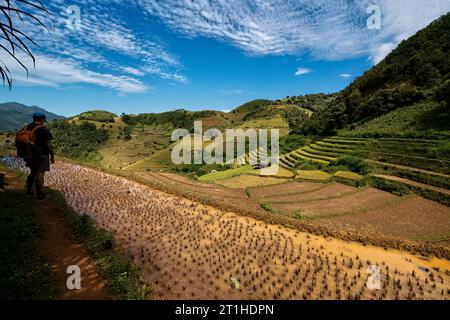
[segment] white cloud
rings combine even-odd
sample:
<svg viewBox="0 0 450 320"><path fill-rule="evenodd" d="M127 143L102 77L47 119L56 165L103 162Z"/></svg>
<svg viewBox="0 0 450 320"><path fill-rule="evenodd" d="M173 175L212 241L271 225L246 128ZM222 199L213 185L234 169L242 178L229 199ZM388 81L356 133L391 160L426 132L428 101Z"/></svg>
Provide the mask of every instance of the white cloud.
<svg viewBox="0 0 450 320"><path fill-rule="evenodd" d="M312 70L308 68L299 67L299 69L298 67L295 73L295 76L298 76L305 75L312 72Z"/></svg>
<svg viewBox="0 0 450 320"><path fill-rule="evenodd" d="M54 14L50 16L37 12L40 18L50 29L51 36L42 28L37 28L34 22L20 20L16 18L17 25L40 44L40 48L33 47L33 51L38 58L44 60L33 70L31 60L27 59L27 66L33 72L28 78L22 74L13 72L13 79L17 82L29 85L42 85L63 86L69 83L89 83L93 85L110 88L121 94L128 94L145 92L151 85L144 83L149 81L147 75L159 77L183 84L188 83L188 79L179 72L182 66L177 56L169 52L164 42L144 30L135 26L126 15L132 5L121 1L101 0L59 0L49 2L46 6ZM78 5L81 9L81 30L72 30L66 27L67 14L64 10L70 5ZM51 60L59 62L53 66L54 71L44 66ZM67 68L71 68L67 81L57 75L66 73ZM158 72L149 72L145 70L158 70ZM18 72L24 71L17 67ZM139 64L139 68L132 67ZM141 80L134 79L141 76Z"/></svg>
<svg viewBox="0 0 450 320"><path fill-rule="evenodd" d="M389 43L384 43L380 45L372 50L372 57L371 57L374 63L377 64L383 60L390 52L396 48L397 44L392 42L387 42Z"/></svg>
<svg viewBox="0 0 450 320"><path fill-rule="evenodd" d="M108 73L95 72L84 68L77 62L69 59L60 59L42 55L36 56L36 67L29 70L28 76L23 68L2 53L0 59L6 62L10 67L11 72L14 74L14 81L21 84L28 85L52 87L56 88L66 85L70 85L89 84L113 90L122 95L131 94L144 93L152 88L140 81L132 77L115 75ZM19 59L26 60L27 58L19 55Z"/></svg>
<svg viewBox="0 0 450 320"><path fill-rule="evenodd" d="M343 73L339 75L341 78L347 79L352 77L352 75L347 73Z"/></svg>
<svg viewBox="0 0 450 320"><path fill-rule="evenodd" d="M374 62L379 60L381 49L387 51L395 46L379 48L384 44L391 42L397 44L402 40L412 35L438 17L450 11L450 0L357 0L353 1L341 0L332 1L324 0L235 0L223 1L137 0L148 14L159 17L173 31L189 37L209 37L230 43L252 55L310 54L316 59L338 59L354 57L364 54L371 56ZM366 11L369 5L380 5L382 16L382 30L369 30L366 23L369 16Z"/></svg>
<svg viewBox="0 0 450 320"><path fill-rule="evenodd" d="M239 95L244 93L245 92L241 89L237 88L233 88L229 86L225 86L227 87L218 90L219 93L225 95Z"/></svg>
<svg viewBox="0 0 450 320"><path fill-rule="evenodd" d="M122 67L121 69L125 72L132 75L137 76L144 76L145 74L146 73L138 69L131 67Z"/></svg>

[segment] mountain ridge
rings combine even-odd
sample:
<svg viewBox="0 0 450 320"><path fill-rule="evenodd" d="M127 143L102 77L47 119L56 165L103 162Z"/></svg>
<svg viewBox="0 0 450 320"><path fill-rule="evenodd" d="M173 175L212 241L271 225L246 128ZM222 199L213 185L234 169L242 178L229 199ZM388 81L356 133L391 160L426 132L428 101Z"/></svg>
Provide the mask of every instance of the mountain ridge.
<svg viewBox="0 0 450 320"><path fill-rule="evenodd" d="M56 119L63 119L64 117L53 113L48 111L43 108L36 106L29 106L16 102L6 102L4 103L0 103L0 112L2 116L2 120L0 122L0 131L12 131L20 129L22 126L31 122L33 113L37 112L41 112L45 114L49 122Z"/></svg>

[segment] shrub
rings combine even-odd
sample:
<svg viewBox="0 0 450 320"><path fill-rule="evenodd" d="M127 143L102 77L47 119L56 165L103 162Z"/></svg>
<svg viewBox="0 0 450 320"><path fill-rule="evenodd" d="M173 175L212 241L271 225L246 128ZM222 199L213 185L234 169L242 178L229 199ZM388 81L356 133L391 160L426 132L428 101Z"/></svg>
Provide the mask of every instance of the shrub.
<svg viewBox="0 0 450 320"><path fill-rule="evenodd" d="M96 111L91 111L85 112L80 114L79 117L80 120L93 121L111 123L115 122L114 117L116 117L116 115L107 111L95 110Z"/></svg>
<svg viewBox="0 0 450 320"><path fill-rule="evenodd" d="M340 158L331 162L330 166L344 167L353 172L360 173L358 174L366 175L369 171L369 167L367 163L362 159L358 157L352 156L344 156Z"/></svg>

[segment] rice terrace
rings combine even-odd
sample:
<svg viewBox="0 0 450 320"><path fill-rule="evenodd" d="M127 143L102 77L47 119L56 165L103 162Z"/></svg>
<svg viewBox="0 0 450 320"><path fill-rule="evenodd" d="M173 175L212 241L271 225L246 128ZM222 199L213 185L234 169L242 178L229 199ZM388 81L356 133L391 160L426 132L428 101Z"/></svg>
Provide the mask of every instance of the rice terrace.
<svg viewBox="0 0 450 320"><path fill-rule="evenodd" d="M81 14L79 30L57 22L54 30L46 27L55 11L68 14L66 1L6 1L0 17L0 73L11 100L2 96L0 107L0 276L0 300L161 300L188 301L367 300L450 300L450 6L443 1L418 17L424 4L412 1L401 10L377 0L374 8L342 2L343 18L359 17L356 21L335 23L326 18L336 11L313 2L299 1L307 9L299 10L291 1L243 2L239 5L182 1L138 1L134 4L94 5L74 0L72 15ZM55 46L30 51L26 43L48 41L40 28L53 35ZM17 9L38 24L38 30L17 19L8 19ZM377 28L377 6L388 20ZM74 30L84 36L76 38L82 49L73 48ZM6 23L21 23L29 36ZM345 45L329 36L330 31L338 38L347 33ZM421 21L407 28L401 21ZM29 70L20 60L36 63ZM129 22L131 14L142 18ZM288 25L279 15L293 20ZM33 105L5 101L20 100ZM386 43L395 37L399 43ZM48 105L47 110L33 104Z"/></svg>

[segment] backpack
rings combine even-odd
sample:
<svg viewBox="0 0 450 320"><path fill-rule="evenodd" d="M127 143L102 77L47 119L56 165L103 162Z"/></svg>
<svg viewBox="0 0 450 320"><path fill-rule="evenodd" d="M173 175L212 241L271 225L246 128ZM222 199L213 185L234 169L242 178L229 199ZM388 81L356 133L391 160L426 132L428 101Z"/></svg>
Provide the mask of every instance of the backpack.
<svg viewBox="0 0 450 320"><path fill-rule="evenodd" d="M36 140L35 133L37 129L44 127L43 125L37 125L31 130L29 130L27 125L16 134L15 142L17 151L17 157L25 159L30 159L35 157L39 152L39 148L35 144Z"/></svg>

